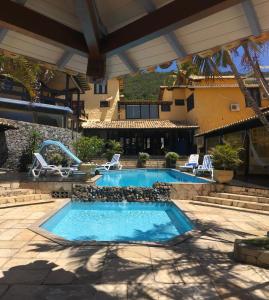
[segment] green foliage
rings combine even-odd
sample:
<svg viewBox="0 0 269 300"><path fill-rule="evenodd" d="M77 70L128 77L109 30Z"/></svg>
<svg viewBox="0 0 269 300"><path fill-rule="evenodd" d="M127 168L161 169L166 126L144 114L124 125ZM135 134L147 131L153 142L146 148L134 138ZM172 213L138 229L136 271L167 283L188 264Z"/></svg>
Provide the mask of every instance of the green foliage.
<svg viewBox="0 0 269 300"><path fill-rule="evenodd" d="M51 154L49 161L50 164L58 166L63 164L64 158L64 156L59 153L55 152Z"/></svg>
<svg viewBox="0 0 269 300"><path fill-rule="evenodd" d="M42 140L42 136L41 133L35 130L32 130L30 134L29 140L29 144L28 148L31 154L32 152L32 154L37 151Z"/></svg>
<svg viewBox="0 0 269 300"><path fill-rule="evenodd" d="M113 140L109 140L105 143L104 150L104 154L103 154L106 158L107 160L111 160L114 154L121 154L122 152L122 147L120 143L120 142Z"/></svg>
<svg viewBox="0 0 269 300"><path fill-rule="evenodd" d="M92 159L101 156L105 145L104 140L95 136L91 137L82 137L73 144L74 147L79 158L80 159L84 162L88 162Z"/></svg>
<svg viewBox="0 0 269 300"><path fill-rule="evenodd" d="M243 163L239 157L240 153L243 149L242 147L239 147L226 142L226 143L218 145L217 145L209 152L212 156L212 160L214 168L220 170L233 170Z"/></svg>
<svg viewBox="0 0 269 300"><path fill-rule="evenodd" d="M263 249L269 250L269 237L262 237L260 238L248 239L242 241L246 244Z"/></svg>
<svg viewBox="0 0 269 300"><path fill-rule="evenodd" d="M34 130L32 131L31 131L29 136L28 145L23 151L21 156L19 160L19 167L18 165L19 171L24 172L28 171L28 167L33 161L33 153L37 151L41 141L42 141L42 137L39 131Z"/></svg>
<svg viewBox="0 0 269 300"><path fill-rule="evenodd" d="M53 72L42 67L37 63L33 61L29 60L23 56L9 56L0 54L0 75L8 77L15 81L20 82L27 90L32 100L33 99L38 98L40 80L44 81L48 81L54 76Z"/></svg>
<svg viewBox="0 0 269 300"><path fill-rule="evenodd" d="M177 153L173 152L168 152L165 156L166 163L166 167L169 168L174 168L176 167L176 163L179 158L179 155Z"/></svg>
<svg viewBox="0 0 269 300"><path fill-rule="evenodd" d="M124 84L124 88L123 93L126 100L140 99L151 100L157 100L159 95L159 89L161 85L172 85L174 80L170 75L174 73L158 73L152 72L154 73L141 73L134 75L127 75L123 77Z"/></svg>
<svg viewBox="0 0 269 300"><path fill-rule="evenodd" d="M28 171L28 167L33 161L33 154L28 150L30 149L27 149L23 150L22 154L19 160L19 163L18 168L20 172L26 172Z"/></svg>
<svg viewBox="0 0 269 300"><path fill-rule="evenodd" d="M150 155L149 154L144 152L140 152L138 155L138 159L137 164L138 167L145 167L146 163L150 158Z"/></svg>

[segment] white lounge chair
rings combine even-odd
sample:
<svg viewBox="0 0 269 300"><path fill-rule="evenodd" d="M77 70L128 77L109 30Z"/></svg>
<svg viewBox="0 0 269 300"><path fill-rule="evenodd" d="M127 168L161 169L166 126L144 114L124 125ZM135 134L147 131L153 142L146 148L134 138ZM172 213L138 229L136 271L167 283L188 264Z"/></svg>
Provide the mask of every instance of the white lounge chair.
<svg viewBox="0 0 269 300"><path fill-rule="evenodd" d="M58 174L63 177L68 177L72 171L72 168L68 167L60 167L53 165L48 165L44 158L43 157L40 153L34 153L35 158L31 170L32 175L36 178L38 178L42 173L47 174L47 173Z"/></svg>
<svg viewBox="0 0 269 300"><path fill-rule="evenodd" d="M204 155L203 162L201 166L200 164L196 170L195 168L193 172L196 176L198 175L202 175L208 173L210 173L213 178L213 168L211 155Z"/></svg>
<svg viewBox="0 0 269 300"><path fill-rule="evenodd" d="M186 165L179 166L179 169L182 171L191 171L191 172L196 168L198 167L199 161L199 154L191 154L187 163L184 164Z"/></svg>
<svg viewBox="0 0 269 300"><path fill-rule="evenodd" d="M118 169L121 169L122 167L120 163L120 154L114 154L110 162L107 162L107 163L97 167L96 170L100 171L104 170L107 171L114 167Z"/></svg>

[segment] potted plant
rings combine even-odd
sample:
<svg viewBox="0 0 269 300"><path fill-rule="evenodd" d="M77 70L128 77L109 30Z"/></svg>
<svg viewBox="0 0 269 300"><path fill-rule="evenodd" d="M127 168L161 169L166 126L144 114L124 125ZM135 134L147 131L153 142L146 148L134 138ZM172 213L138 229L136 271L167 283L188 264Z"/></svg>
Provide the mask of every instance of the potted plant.
<svg viewBox="0 0 269 300"><path fill-rule="evenodd" d="M165 156L166 163L166 167L169 168L176 168L176 163L179 158L179 155L177 153L173 152L168 152Z"/></svg>
<svg viewBox="0 0 269 300"><path fill-rule="evenodd" d="M137 166L140 168L145 168L146 166L146 162L149 160L150 156L148 153L140 152L138 156Z"/></svg>
<svg viewBox="0 0 269 300"><path fill-rule="evenodd" d="M214 166L213 178L216 182L221 183L226 183L232 180L234 175L234 171L239 165L243 163L241 159L239 158L240 152L244 149L241 147L236 146L229 144L231 143L225 143L223 144L217 145L209 152L212 156L213 168Z"/></svg>

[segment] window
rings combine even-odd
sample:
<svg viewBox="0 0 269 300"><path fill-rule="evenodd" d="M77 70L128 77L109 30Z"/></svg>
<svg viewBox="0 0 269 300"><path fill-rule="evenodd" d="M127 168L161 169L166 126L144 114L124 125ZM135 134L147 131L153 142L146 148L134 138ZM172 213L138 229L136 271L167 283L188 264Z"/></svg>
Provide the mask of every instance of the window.
<svg viewBox="0 0 269 300"><path fill-rule="evenodd" d="M102 83L98 83L94 84L94 94L107 94L107 81L103 81Z"/></svg>
<svg viewBox="0 0 269 300"><path fill-rule="evenodd" d="M158 119L159 117L159 109L158 105L148 104L141 104L137 105L126 105L126 119Z"/></svg>
<svg viewBox="0 0 269 300"><path fill-rule="evenodd" d="M152 119L158 119L159 117L159 106L157 105L149 105L150 110L150 114L149 118Z"/></svg>
<svg viewBox="0 0 269 300"><path fill-rule="evenodd" d="M142 118L140 116L140 105L127 105L126 108L126 119L138 119Z"/></svg>
<svg viewBox="0 0 269 300"><path fill-rule="evenodd" d="M108 107L109 107L109 101L103 100L100 101L100 106L101 108Z"/></svg>
<svg viewBox="0 0 269 300"><path fill-rule="evenodd" d="M194 109L194 94L191 94L187 99L187 110L188 112L193 109Z"/></svg>
<svg viewBox="0 0 269 300"><path fill-rule="evenodd" d="M161 107L161 111L163 112L167 112L171 111L171 109L170 104L162 104Z"/></svg>
<svg viewBox="0 0 269 300"><path fill-rule="evenodd" d="M185 104L185 103L184 99L175 99L175 105L178 106L184 106Z"/></svg>
<svg viewBox="0 0 269 300"><path fill-rule="evenodd" d="M261 97L259 88L248 88L248 92L249 91L251 95L257 103L260 108L261 104ZM247 99L245 98L246 107L250 107L251 106Z"/></svg>

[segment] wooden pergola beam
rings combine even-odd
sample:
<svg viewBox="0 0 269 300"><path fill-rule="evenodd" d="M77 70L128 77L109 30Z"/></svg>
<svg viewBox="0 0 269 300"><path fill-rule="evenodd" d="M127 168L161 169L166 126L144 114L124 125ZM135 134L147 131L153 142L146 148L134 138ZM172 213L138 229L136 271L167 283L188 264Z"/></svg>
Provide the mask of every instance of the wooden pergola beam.
<svg viewBox="0 0 269 300"><path fill-rule="evenodd" d="M209 16L209 15L213 14L242 2L242 0L190 0L186 1L178 0L174 0L166 5L131 23L109 34L102 42L101 46L102 52L112 55L129 49L177 29Z"/></svg>
<svg viewBox="0 0 269 300"><path fill-rule="evenodd" d="M70 50L84 56L88 54L88 48L86 43L84 37L83 33L75 30L63 24L45 16L26 7L12 1L8 0L1 0L0 19L0 27L12 30L37 39L45 42L52 43Z"/></svg>
<svg viewBox="0 0 269 300"><path fill-rule="evenodd" d="M95 5L93 1L85 0L75 1L76 10L87 45L89 54L88 58L87 75L93 80L103 79L105 75L105 56L101 53L100 48L99 42L101 37L101 33L98 24L98 18Z"/></svg>

